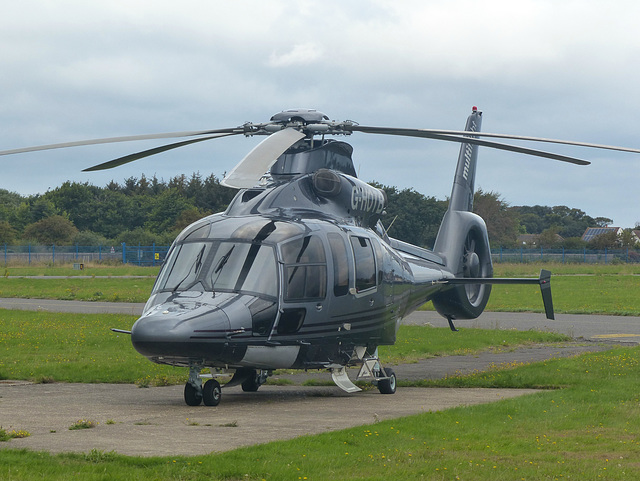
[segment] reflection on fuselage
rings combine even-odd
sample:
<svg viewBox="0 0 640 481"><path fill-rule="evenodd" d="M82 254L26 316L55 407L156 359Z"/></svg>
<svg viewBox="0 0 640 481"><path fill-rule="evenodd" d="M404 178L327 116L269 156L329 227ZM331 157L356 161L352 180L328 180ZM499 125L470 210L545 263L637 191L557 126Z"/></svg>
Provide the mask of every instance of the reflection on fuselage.
<svg viewBox="0 0 640 481"><path fill-rule="evenodd" d="M370 230L321 220L275 220L265 217L237 217L215 215L203 219L186 230L177 238L162 268L144 313L132 330L132 340L137 350L156 362L181 365L197 362L216 367L232 367L256 365L259 352L274 367L318 368L334 362L345 362L340 356L359 345L374 350L377 345L393 343L401 318L436 289L431 280L443 277L440 270L409 263L393 251L386 242Z"/></svg>

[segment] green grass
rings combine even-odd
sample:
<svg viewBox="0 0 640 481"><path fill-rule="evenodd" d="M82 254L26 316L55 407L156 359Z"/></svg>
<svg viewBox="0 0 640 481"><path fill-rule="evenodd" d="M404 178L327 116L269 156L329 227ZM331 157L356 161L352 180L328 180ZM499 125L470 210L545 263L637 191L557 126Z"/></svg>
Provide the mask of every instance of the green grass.
<svg viewBox="0 0 640 481"><path fill-rule="evenodd" d="M84 454L53 455L16 450L3 450L0 455L0 478L16 480L77 478L81 479L236 480L298 480L357 479L502 480L581 479L631 480L640 477L640 423L640 397L637 390L640 380L640 349L626 348L572 358L503 369L463 378L443 380L440 384L449 386L472 385L493 386L527 385L564 386L562 390L543 391L537 394L494 403L427 413L345 430L239 449L225 453L191 457L137 458L96 451ZM380 402L394 402L386 398Z"/></svg>
<svg viewBox="0 0 640 481"><path fill-rule="evenodd" d="M533 263L529 264L494 264L494 273L496 277L537 277L541 268L552 271L552 290L556 312L572 314L599 314L640 316L640 298L638 294L640 287L640 264L586 264ZM535 286L517 285L501 285L493 287L487 310L515 312L524 311L543 312L539 288Z"/></svg>
<svg viewBox="0 0 640 481"><path fill-rule="evenodd" d="M183 383L187 375L186 369L157 365L148 361L134 350L127 335L110 332L110 327L128 330L137 317L122 315L94 315L24 311L0 310L0 379L28 380L46 382L134 383L142 386ZM438 355L463 354L489 349L505 349L521 345L567 341L565 336L534 331L522 332L513 330L505 331L466 329L454 334L447 329L415 326L401 326L396 345L381 347L381 354L385 361L392 363L409 362Z"/></svg>
<svg viewBox="0 0 640 481"><path fill-rule="evenodd" d="M494 265L494 277L538 277L541 267L552 271L551 287L555 312L565 314L599 314L640 316L640 265L632 264L604 265L600 264L498 264ZM486 311L520 312L544 312L540 289L537 285L493 285ZM427 302L420 310L433 310L432 304Z"/></svg>
<svg viewBox="0 0 640 481"><path fill-rule="evenodd" d="M143 385L159 385L185 382L186 370L151 363L132 348L129 335L113 333L108 328L130 329L136 317L123 315L94 315L24 311L0 310L0 379L22 379L42 382L137 383Z"/></svg>
<svg viewBox="0 0 640 481"><path fill-rule="evenodd" d="M604 265L600 264L495 264L495 277L536 277L542 267L552 270L552 289L556 313L588 314L602 313L640 316L640 298L637 294L640 288L640 265L629 264ZM19 279L0 277L0 297L40 298L70 300L123 302L145 302L150 294L158 268L148 268L132 266L108 266L92 268L84 271L71 271L67 268L23 268L34 269L32 275L40 275L42 279ZM544 312L539 287L528 285L498 285L493 287L487 310L492 311L525 312ZM70 279L46 279L49 272L55 272L59 275L83 275L89 272L96 275L148 275L151 277L139 279L108 278ZM430 302L422 309L433 309Z"/></svg>
<svg viewBox="0 0 640 481"><path fill-rule="evenodd" d="M618 263L610 264L565 263L547 262L535 262L531 263L494 263L494 277L537 277L541 269L549 270L555 275L640 275L640 264L622 264Z"/></svg>
<svg viewBox="0 0 640 481"><path fill-rule="evenodd" d="M0 273L4 276L156 276L159 270L159 266L153 267L145 267L128 264L124 265L120 264L100 264L86 263L83 270L78 270L74 269L72 264L53 266L46 265L18 266L9 265L1 268Z"/></svg>
<svg viewBox="0 0 640 481"><path fill-rule="evenodd" d="M14 298L32 298L90 301L125 302L146 302L150 294L155 281L154 277L129 279L127 278L92 278L80 279L76 278L48 279L46 277L34 279L22 278L6 278L0 277L0 297Z"/></svg>
<svg viewBox="0 0 640 481"><path fill-rule="evenodd" d="M391 364L410 363L418 360L447 355L465 355L472 354L489 349L497 351L511 350L515 347L544 343L557 343L567 341L571 338L560 334L535 331L495 330L465 328L453 334L448 328L436 328L425 326L403 325L399 330L396 343L392 346L379 346L380 358Z"/></svg>
<svg viewBox="0 0 640 481"><path fill-rule="evenodd" d="M12 439L29 437L30 435L29 431L19 430L15 430L7 431L0 426L0 442L6 442Z"/></svg>
<svg viewBox="0 0 640 481"><path fill-rule="evenodd" d="M581 314L599 314L640 316L640 276L626 276L601 275L597 276L553 276L551 282L554 306L556 313ZM499 311L520 312L525 311L544 312L539 286L534 285L497 285L492 288L491 296L487 307L488 311Z"/></svg>
<svg viewBox="0 0 640 481"><path fill-rule="evenodd" d="M55 455L6 448L0 451L0 479L15 480L50 479L76 479L239 480L412 479L441 480L640 479L640 394L640 348L620 348L614 350L539 363L502 365L470 376L452 376L442 380L425 382L424 386L469 387L544 387L552 389L513 400L428 413L339 431L204 456L139 458L92 450L88 453ZM28 378L77 371L87 365L87 373L102 371L113 379L140 379L147 375L163 377L182 370L153 365L133 351L128 339L105 331L107 327L129 328L134 318L127 316L88 316L0 311L0 376L10 371ZM575 283L563 286L563 276L553 277L555 303L567 308L577 296L576 305L586 304L591 312L622 313L635 309L633 272L625 272L620 285L604 283L614 266L595 272L568 271L575 266L567 266L567 272L554 272L569 275L592 274L591 283L579 284L582 294L576 294ZM386 348L382 356L406 363L415 357L477 351L480 334L468 328L454 335L445 329L411 326L402 326L396 346ZM483 343L507 350L517 342L504 336L513 331L494 331ZM60 347L74 356L75 368L58 371ZM540 302L537 292L508 292L520 304ZM496 276L536 276L540 266L527 265L511 274L500 273L497 265ZM126 371L138 369L134 357L140 360L142 370L132 376ZM631 296L611 294L611 290L627 291ZM554 339L531 339L522 342L550 342ZM494 289L493 298L501 302L499 289ZM37 376L29 366L40 366ZM169 369L151 375L154 368ZM104 347L106 358L96 356ZM393 402L393 397L385 398L380 402ZM454 346L442 347L450 339ZM430 392L425 389L425 405ZM580 277L566 277L567 282Z"/></svg>

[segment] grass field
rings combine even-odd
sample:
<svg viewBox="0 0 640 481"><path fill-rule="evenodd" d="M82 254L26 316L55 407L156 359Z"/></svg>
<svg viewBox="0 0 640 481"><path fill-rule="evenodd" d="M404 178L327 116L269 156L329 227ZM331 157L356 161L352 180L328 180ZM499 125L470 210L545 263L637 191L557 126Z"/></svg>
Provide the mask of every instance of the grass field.
<svg viewBox="0 0 640 481"><path fill-rule="evenodd" d="M156 276L160 267L145 267L128 264L85 264L85 268L82 270L73 269L73 264L52 266L48 265L31 265L33 266L12 265L4 267L1 272L3 277L10 276Z"/></svg>
<svg viewBox="0 0 640 481"><path fill-rule="evenodd" d="M134 351L128 335L110 332L109 328L130 329L137 317L121 315L94 315L24 311L0 310L0 379L21 379L39 382L91 382L152 384L159 385L185 382L185 371L152 363Z"/></svg>
<svg viewBox="0 0 640 481"><path fill-rule="evenodd" d="M500 367L488 372L466 377L455 377L436 382L441 386L536 387L558 388L521 398L484 405L458 408L397 419L330 433L239 449L225 453L191 457L134 458L94 450L83 454L53 455L6 449L0 451L0 480L64 479L117 480L143 479L166 480L356 480L420 479L435 480L539 480L545 479L632 480L640 478L640 399L637 388L640 378L640 350L627 348L536 364Z"/></svg>
<svg viewBox="0 0 640 481"><path fill-rule="evenodd" d="M134 479L180 480L349 480L353 479L504 480L580 479L631 480L640 479L640 348L620 348L604 352L532 364L501 365L489 371L468 376L456 376L423 384L451 387L543 387L549 389L538 394L490 404L424 414L321 435L239 449L226 453L192 457L137 458L96 451L68 456L0 448L0 479L15 480L53 479L127 480ZM169 382L177 370L151 372L156 367L133 352L128 339L105 331L107 327L128 328L134 318L127 316L86 316L0 311L0 376L71 380L78 372L97 378L100 371L121 382L150 381ZM634 268L617 277L611 265L601 271L587 265L595 272L562 272L552 280L556 304L568 306L588 305L589 312L630 313L639 308ZM417 357L469 352L490 347L506 349L520 342L553 342L560 338L504 338L507 332L464 330L454 336L446 329L404 326L397 344L383 353L384 358L405 362ZM536 276L540 266L496 266L496 276ZM509 295L522 304L535 301L537 293L510 291ZM574 284L563 284L565 279L588 279L577 295ZM502 304L500 289L494 289L497 308ZM141 359L139 368L134 357Z"/></svg>
<svg viewBox="0 0 640 481"><path fill-rule="evenodd" d="M0 297L36 298L89 301L126 302L146 302L150 294L155 281L155 277L135 278L78 278L74 277L57 279L50 279L44 277L36 278L0 278Z"/></svg>
<svg viewBox="0 0 640 481"><path fill-rule="evenodd" d="M121 315L93 315L24 311L0 310L0 379L15 379L45 382L132 383L158 385L184 383L187 377L187 370L151 363L134 351L128 336L111 332L109 328L129 329L137 317ZM435 356L451 354L467 354L491 348L506 349L514 346L565 341L566 337L561 335L534 331L525 332L466 329L454 335L447 329L425 328L417 326L402 326L395 346L381 346L381 354L388 363L409 362Z"/></svg>
<svg viewBox="0 0 640 481"><path fill-rule="evenodd" d="M552 278L552 288L555 310L559 313L588 314L602 313L640 316L640 266L633 264L603 265L585 264L557 264L553 265L523 264L495 264L495 277L537 277L541 267L549 268L554 274ZM73 300L123 302L145 302L150 294L158 268L144 268L132 266L89 267L84 271L77 271L67 268L18 268L11 269L10 275L36 275L37 279L0 277L0 297L46 298ZM527 285L500 285L493 287L487 310L517 312L544 312L539 287ZM76 275L110 276L143 275L147 278L103 278L97 277L85 278L47 279L52 275ZM430 303L424 309L430 309Z"/></svg>

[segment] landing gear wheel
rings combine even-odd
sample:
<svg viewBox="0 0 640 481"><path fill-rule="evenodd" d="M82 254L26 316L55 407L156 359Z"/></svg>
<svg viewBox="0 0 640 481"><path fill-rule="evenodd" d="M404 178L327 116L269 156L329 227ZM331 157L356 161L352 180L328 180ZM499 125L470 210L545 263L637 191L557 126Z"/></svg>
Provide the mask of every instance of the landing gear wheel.
<svg viewBox="0 0 640 481"><path fill-rule="evenodd" d="M387 379L383 379L377 382L377 386L380 393L385 394L394 394L396 391L396 376L392 368L384 368L383 371L387 377Z"/></svg>
<svg viewBox="0 0 640 481"><path fill-rule="evenodd" d="M218 381L214 379L211 379L205 383L203 389L203 400L205 405L210 406L216 406L220 403L221 397L221 387Z"/></svg>
<svg viewBox="0 0 640 481"><path fill-rule="evenodd" d="M203 396L201 392L197 389L192 384L187 382L185 385L184 394L184 398L187 405L192 406L197 406L201 404Z"/></svg>
<svg viewBox="0 0 640 481"><path fill-rule="evenodd" d="M258 390L261 385L260 379L258 374L256 370L251 370L251 372L248 377L248 378L243 381L241 385L243 392L254 392L258 391Z"/></svg>

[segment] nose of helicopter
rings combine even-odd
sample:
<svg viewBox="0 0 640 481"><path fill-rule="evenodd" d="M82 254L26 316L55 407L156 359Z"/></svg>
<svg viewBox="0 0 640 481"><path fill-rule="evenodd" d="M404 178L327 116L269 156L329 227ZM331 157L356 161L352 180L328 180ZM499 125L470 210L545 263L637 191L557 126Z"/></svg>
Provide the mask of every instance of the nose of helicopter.
<svg viewBox="0 0 640 481"><path fill-rule="evenodd" d="M151 359L172 358L195 358L202 357L204 349L207 355L214 354L216 343L223 343L230 330L230 323L229 318L223 309L219 307L219 303L214 304L180 298L162 303L145 312L135 323L132 328L131 335L132 344L139 353Z"/></svg>

